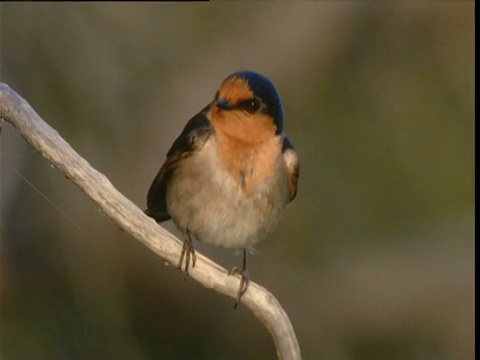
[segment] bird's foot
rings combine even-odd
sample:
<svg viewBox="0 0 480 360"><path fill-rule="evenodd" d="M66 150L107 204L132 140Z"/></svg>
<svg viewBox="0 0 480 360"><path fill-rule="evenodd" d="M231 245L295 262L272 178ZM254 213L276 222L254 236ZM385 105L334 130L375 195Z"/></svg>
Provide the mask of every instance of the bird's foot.
<svg viewBox="0 0 480 360"><path fill-rule="evenodd" d="M247 255L246 250L244 250L243 255L244 255L243 260L243 265L242 270L239 270L236 266L231 269L228 273L229 276L237 274L241 275L241 279L239 288L237 294L236 303L234 304L234 308L236 308L241 301L241 297L245 294L248 288L250 282L249 277L249 273L247 259Z"/></svg>
<svg viewBox="0 0 480 360"><path fill-rule="evenodd" d="M187 277L189 272L190 260L192 261L192 268L195 267L196 260L196 256L191 237L189 230L187 229L185 232L184 237L184 241L180 258L178 266L179 269L182 269L182 267L184 256L185 258L185 262L184 271L185 275L184 280L185 281Z"/></svg>

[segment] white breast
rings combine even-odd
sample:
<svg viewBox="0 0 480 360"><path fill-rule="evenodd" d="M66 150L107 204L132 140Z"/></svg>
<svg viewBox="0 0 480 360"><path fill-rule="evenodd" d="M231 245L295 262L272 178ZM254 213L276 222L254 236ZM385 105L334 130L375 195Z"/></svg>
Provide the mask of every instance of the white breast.
<svg viewBox="0 0 480 360"><path fill-rule="evenodd" d="M289 195L285 165L279 149L278 157L275 161L277 170L265 183L255 186L248 198L240 185L225 168L218 154L218 144L215 136L211 136L202 149L182 161L174 171L167 188L167 208L176 226L183 231L187 229L199 240L206 243L227 248L240 248L252 245L266 237L271 230L275 227L283 211Z"/></svg>

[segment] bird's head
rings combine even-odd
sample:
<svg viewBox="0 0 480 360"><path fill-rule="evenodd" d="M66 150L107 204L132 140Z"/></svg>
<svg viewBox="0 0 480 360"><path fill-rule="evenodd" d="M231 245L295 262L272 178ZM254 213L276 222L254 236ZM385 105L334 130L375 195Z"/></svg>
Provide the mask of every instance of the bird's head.
<svg viewBox="0 0 480 360"><path fill-rule="evenodd" d="M245 130L250 129L244 136L251 136L253 131L257 132L261 129L279 135L283 130L283 107L278 93L271 81L262 75L251 71L240 71L230 75L222 82L210 107L210 115L213 122L241 133Z"/></svg>

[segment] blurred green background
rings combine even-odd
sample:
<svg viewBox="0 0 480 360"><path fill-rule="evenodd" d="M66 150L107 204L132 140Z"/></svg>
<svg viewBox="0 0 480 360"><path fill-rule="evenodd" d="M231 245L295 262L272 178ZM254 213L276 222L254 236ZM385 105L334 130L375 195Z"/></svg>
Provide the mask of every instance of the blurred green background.
<svg viewBox="0 0 480 360"><path fill-rule="evenodd" d="M400 3L346 2L260 3L181 4L1 3L1 78L31 104L89 163L107 176L116 187L143 210L147 191L171 144L187 120L211 100L220 82L233 71L251 69L267 75L282 95L286 114L286 130L296 147L301 163L299 193L276 230L256 248L260 253L251 258L250 278L274 293L291 318L305 359L474 359L474 2ZM245 306L233 311L233 300L206 289L170 267L103 215L95 204L28 145L7 122L2 133L1 254L1 359L275 359L275 349L267 331ZM239 254L196 243L196 248L227 268L241 263ZM178 235L171 222L165 226Z"/></svg>

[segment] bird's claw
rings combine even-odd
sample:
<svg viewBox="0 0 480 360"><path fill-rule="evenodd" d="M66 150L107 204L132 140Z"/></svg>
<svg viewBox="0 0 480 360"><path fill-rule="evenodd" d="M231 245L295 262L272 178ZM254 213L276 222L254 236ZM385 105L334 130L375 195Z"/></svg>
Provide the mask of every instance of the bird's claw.
<svg viewBox="0 0 480 360"><path fill-rule="evenodd" d="M247 255L246 250L244 250L243 267L241 271L235 266L228 271L228 275L234 275L236 274L241 275L241 279L239 288L237 293L236 302L234 305L234 308L237 308L238 304L241 302L241 298L246 292L248 288L250 282L249 277L249 273L247 259Z"/></svg>
<svg viewBox="0 0 480 360"><path fill-rule="evenodd" d="M237 274L240 274L241 273L237 266L235 266L231 268L228 273L229 276Z"/></svg>
<svg viewBox="0 0 480 360"><path fill-rule="evenodd" d="M185 262L184 271L185 275L184 280L185 282L189 272L190 260L192 260L192 268L195 267L196 261L196 256L192 241L190 234L191 233L187 230L185 233L185 237L180 258L177 268L181 270L182 268L183 260L185 256Z"/></svg>

